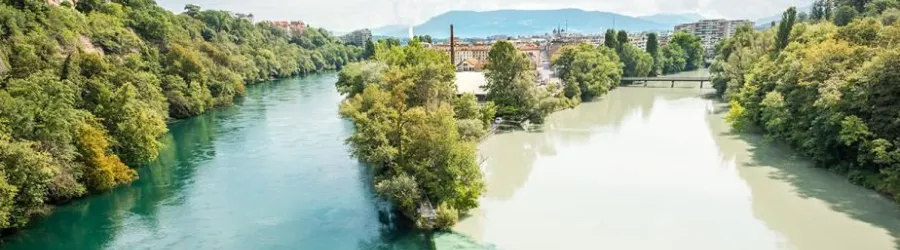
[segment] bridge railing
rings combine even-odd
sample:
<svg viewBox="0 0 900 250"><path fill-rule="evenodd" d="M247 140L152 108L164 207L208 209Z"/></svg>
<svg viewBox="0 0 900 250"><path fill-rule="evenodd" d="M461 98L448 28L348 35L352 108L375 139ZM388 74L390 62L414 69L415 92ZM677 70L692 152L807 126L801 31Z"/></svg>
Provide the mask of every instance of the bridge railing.
<svg viewBox="0 0 900 250"><path fill-rule="evenodd" d="M674 88L676 82L699 82L701 88L703 88L703 83L711 81L710 77L688 77L666 76L661 76L659 77L623 77L621 80L622 83L626 83L643 82L643 86L647 87L647 82L671 82L671 87Z"/></svg>

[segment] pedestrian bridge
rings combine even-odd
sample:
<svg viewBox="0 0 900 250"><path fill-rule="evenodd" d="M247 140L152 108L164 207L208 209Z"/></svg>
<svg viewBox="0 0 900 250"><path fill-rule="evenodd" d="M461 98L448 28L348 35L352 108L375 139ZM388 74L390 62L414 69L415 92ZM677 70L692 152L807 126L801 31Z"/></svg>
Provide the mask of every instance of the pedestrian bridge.
<svg viewBox="0 0 900 250"><path fill-rule="evenodd" d="M692 77L670 76L660 76L658 77L624 77L620 80L622 84L629 84L634 87L638 83L644 83L640 86L647 86L647 82L653 81L654 82L671 82L671 87L675 87L675 82L699 82L700 88L703 88L703 83L712 81L709 76L701 77Z"/></svg>

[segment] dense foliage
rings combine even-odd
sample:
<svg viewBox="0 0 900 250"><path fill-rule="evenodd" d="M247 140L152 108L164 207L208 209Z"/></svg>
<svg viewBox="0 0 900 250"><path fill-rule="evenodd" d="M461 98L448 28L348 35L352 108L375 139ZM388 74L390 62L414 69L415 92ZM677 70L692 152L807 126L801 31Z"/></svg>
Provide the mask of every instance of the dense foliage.
<svg viewBox="0 0 900 250"><path fill-rule="evenodd" d="M617 37L617 32L613 29L609 29L605 32L604 37L604 46L611 49L616 49L619 47Z"/></svg>
<svg viewBox="0 0 900 250"><path fill-rule="evenodd" d="M891 196L900 201L900 111L900 84L900 23L884 24L881 20L892 12L888 8L870 13L865 17L848 20L845 26L839 27L827 21L833 8L837 9L832 21L837 24L844 24L845 20L839 21L841 9L855 12L861 9L878 9L877 5L896 6L896 0L883 1L839 1L832 7L829 1L815 3L811 23L800 23L793 25L783 50L778 50L779 35L771 30L756 32L748 28L741 28L735 36L724 41L718 48L717 61L713 66L713 79L719 94L730 102L731 108L727 119L738 129L760 129L769 139L782 141L793 146L823 167L848 175L851 181Z"/></svg>
<svg viewBox="0 0 900 250"><path fill-rule="evenodd" d="M704 54L704 50L701 46L701 39L695 35L683 32L678 32L671 37L667 45L662 47L662 52L659 59L660 67L664 74L668 74L699 69L702 65Z"/></svg>
<svg viewBox="0 0 900 250"><path fill-rule="evenodd" d="M477 206L479 197L484 189L481 172L476 161L475 141L480 138L493 116L493 105L478 106L473 95L456 96L456 87L454 83L454 68L445 54L424 48L415 38L408 46L401 47L389 42L379 42L376 46L376 53L373 61L349 64L340 74L340 78L336 85L341 93L347 95L347 99L341 104L340 113L352 121L356 130L347 140L352 154L371 166L374 175L376 192L382 197L390 201L406 216L416 221L419 226L445 228L454 224L461 214ZM419 208L433 203L436 210L436 218L423 217Z"/></svg>
<svg viewBox="0 0 900 250"><path fill-rule="evenodd" d="M608 34L616 34L615 41L605 45L609 48L613 49L622 63L624 68L623 73L619 76L636 77L642 77L650 75L654 70L656 61L654 53L658 52L658 44L655 33L650 33L648 42L647 52L630 43L628 33L622 29L616 33L612 32L608 32ZM592 95L587 95L588 99L592 98Z"/></svg>
<svg viewBox="0 0 900 250"><path fill-rule="evenodd" d="M222 11L202 10L197 6L189 5L186 13L177 15L163 9L150 0L79 1L76 7L66 0L58 7L39 0L0 0L0 229L20 227L26 224L30 217L45 211L47 203L62 202L95 191L107 190L134 180L138 176L129 166L136 167L156 157L162 145L157 138L166 132L167 119L193 116L217 106L231 104L234 98L243 94L245 83L336 68L358 56L360 49L344 46L323 30L310 28L299 34L291 34L265 24L253 24L242 15Z"/></svg>
<svg viewBox="0 0 900 250"><path fill-rule="evenodd" d="M589 101L601 96L617 86L621 79L623 71L619 58L614 50L603 46L596 47L583 43L576 45L563 47L560 55L552 61L557 70L557 74L563 82L563 92L566 98L582 101Z"/></svg>
<svg viewBox="0 0 900 250"><path fill-rule="evenodd" d="M487 99L496 104L496 115L516 121L527 120L534 123L542 123L545 117L551 112L567 106L564 102L553 96L550 90L535 87L537 73L524 54L520 53L512 43L505 41L501 41L494 44L488 54L488 62L485 66L486 85L482 87L487 91Z"/></svg>
<svg viewBox="0 0 900 250"><path fill-rule="evenodd" d="M659 66L659 46L658 35L655 33L649 33L647 36L646 48L646 52L649 53L652 59L651 69L649 73L650 76L655 76L661 73Z"/></svg>

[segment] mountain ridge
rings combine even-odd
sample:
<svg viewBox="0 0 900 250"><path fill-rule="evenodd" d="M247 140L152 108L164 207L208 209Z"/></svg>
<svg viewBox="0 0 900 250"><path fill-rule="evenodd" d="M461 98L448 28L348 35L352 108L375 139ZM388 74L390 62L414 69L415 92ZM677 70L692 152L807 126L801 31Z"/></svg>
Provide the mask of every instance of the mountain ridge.
<svg viewBox="0 0 900 250"><path fill-rule="evenodd" d="M669 30L677 24L695 21L704 17L695 13L669 14L660 14L637 17L610 12L585 10L568 8L551 10L502 10L480 11L463 10L446 12L431 18L425 22L413 27L415 35L429 35L436 38L449 38L449 25L454 23L456 36L468 38L475 37L485 37L493 35L532 35L549 33L558 27L564 29L568 27L568 31L582 33L602 33L609 28L623 29L629 31L640 31ZM400 25L389 25L370 29L374 35L385 36L404 37L408 36L408 27Z"/></svg>

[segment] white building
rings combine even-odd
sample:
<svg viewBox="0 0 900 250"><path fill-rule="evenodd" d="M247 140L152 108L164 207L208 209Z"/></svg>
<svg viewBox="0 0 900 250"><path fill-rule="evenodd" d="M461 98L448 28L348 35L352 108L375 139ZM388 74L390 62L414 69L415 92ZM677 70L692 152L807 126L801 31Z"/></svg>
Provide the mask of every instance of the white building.
<svg viewBox="0 0 900 250"><path fill-rule="evenodd" d="M696 22L677 25L675 28L675 32L685 32L693 34L700 37L702 46L706 52L707 57L712 57L714 54L715 47L718 42L733 35L740 25L748 25L753 26L753 22L746 20L707 19Z"/></svg>

